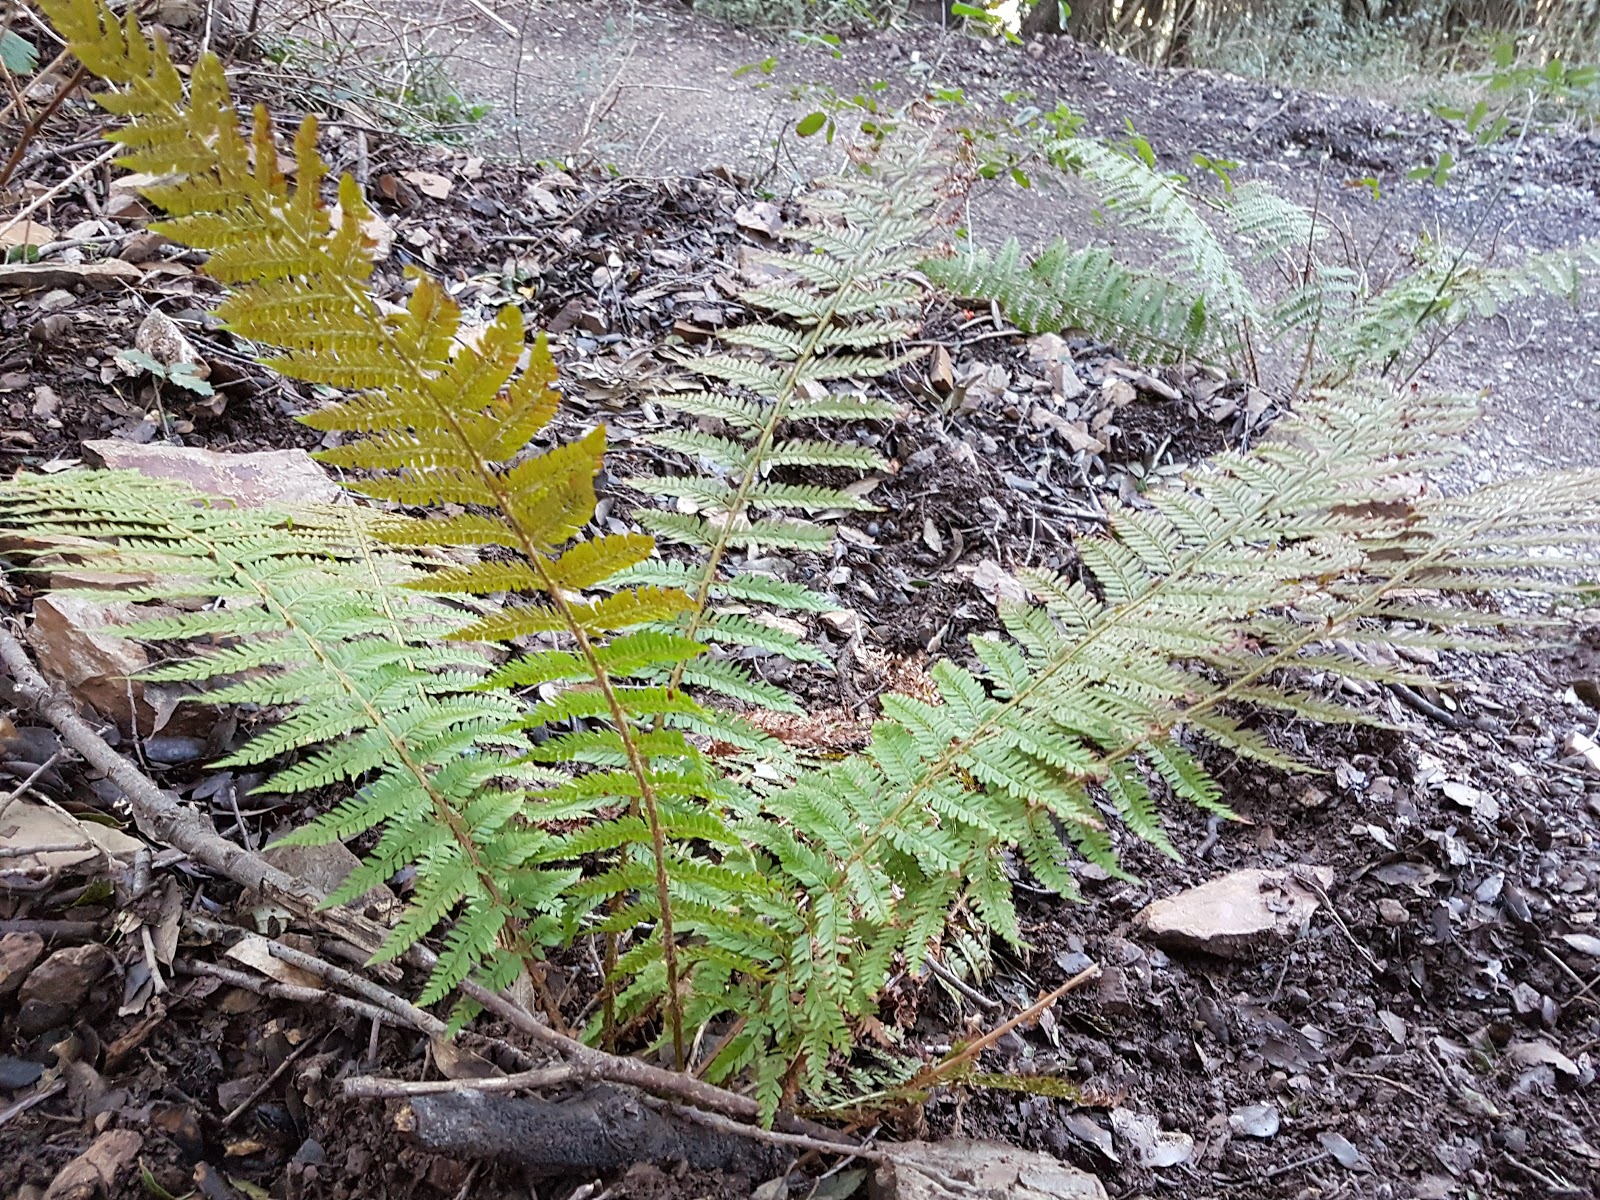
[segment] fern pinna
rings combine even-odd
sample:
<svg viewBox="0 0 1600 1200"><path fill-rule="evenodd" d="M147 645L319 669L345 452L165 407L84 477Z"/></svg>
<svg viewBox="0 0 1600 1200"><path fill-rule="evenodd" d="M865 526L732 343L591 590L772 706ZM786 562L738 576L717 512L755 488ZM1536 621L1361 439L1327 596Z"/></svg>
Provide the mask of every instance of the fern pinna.
<svg viewBox="0 0 1600 1200"><path fill-rule="evenodd" d="M546 698L518 719L524 729L597 720L601 727L549 738L525 757L529 761L590 764L584 775L535 792L496 821L531 825L586 816L594 820L534 856L543 862L614 850L619 865L589 880L568 923L614 894L631 900L608 921L651 924L664 968L664 1014L677 1050L683 1047L669 877L670 840L712 835L698 801L712 789L695 750L671 723L698 711L692 700L657 685L622 681L677 669L704 648L697 640L654 628L692 605L681 589L640 584L587 600L583 591L650 556L654 543L643 534L578 538L595 509L594 481L605 449L604 429L537 453L527 448L555 416L554 368L541 340L519 373L526 347L520 313L506 308L470 346L462 335L460 310L436 281L417 274L404 312L385 312L371 293L372 258L363 225L372 217L352 177L340 179L337 215L324 206L314 118L306 118L295 137L296 185L284 179L269 118L259 109L248 139L233 115L220 62L208 53L196 64L187 94L165 48L147 41L131 11L122 26L100 0L50 0L44 7L86 66L119 89L101 102L130 122L110 135L128 149L122 162L165 179L146 192L168 215L156 228L177 240L212 252L207 270L231 289L218 312L231 330L278 351L268 362L288 376L357 393L307 419L313 426L354 436L322 457L336 465L372 472L356 490L407 506L462 505L457 515L378 524L374 533L392 545L446 547L467 555L460 565L412 582L439 595L523 595L451 635L457 640L530 639L540 647L501 668L487 687L539 684ZM492 896L495 871L466 834L463 815L427 788L432 814L370 790L299 836L333 838L383 823L385 866L416 860L429 867L401 939L420 937L462 903L467 913L450 934L455 952L435 976L434 992L449 987L478 961L492 961L491 982L504 983L516 957L495 954L508 938L506 917L524 897L512 895L491 915L479 915L480 893ZM434 857L441 827L455 834L463 864L444 871ZM652 885L639 893L641 869Z"/></svg>
<svg viewBox="0 0 1600 1200"><path fill-rule="evenodd" d="M623 577L685 587L696 601L680 628L693 640L823 664L830 660L815 646L742 610L749 603L794 610L825 610L835 604L799 584L729 565L732 552L787 549L827 552L834 539L833 528L810 517L871 509L871 505L843 488L773 477L809 468L880 469L887 464L876 450L843 438L815 439L793 433L801 424L892 420L900 411L891 403L861 394L859 382L884 376L905 360L881 352L909 338L916 327L906 314L919 291L908 275L921 256L917 243L929 227L923 212L933 203L918 156L886 156L867 172L807 198L808 222L779 234L803 249L757 256L778 281L745 290L739 299L762 318L721 334L724 349L682 361L709 384L652 396L660 406L696 420L697 428L654 432L647 440L686 457L692 465L685 474L632 477L629 486L673 502L672 510L644 508L637 516L658 538L696 548L702 556L691 564L652 563ZM732 658L714 653L681 664L670 679L781 711L800 712L792 695L757 678Z"/></svg>

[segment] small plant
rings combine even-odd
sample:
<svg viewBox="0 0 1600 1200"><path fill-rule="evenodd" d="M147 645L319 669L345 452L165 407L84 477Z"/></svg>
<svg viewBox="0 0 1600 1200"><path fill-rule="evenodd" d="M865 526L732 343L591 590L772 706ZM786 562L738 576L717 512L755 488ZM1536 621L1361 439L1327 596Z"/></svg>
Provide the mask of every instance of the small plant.
<svg viewBox="0 0 1600 1200"><path fill-rule="evenodd" d="M116 352L114 358L125 370L148 373L155 382L158 392L163 385L171 385L203 397L213 396L215 392L211 384L199 374L201 364L181 360L167 365L135 348L125 348Z"/></svg>

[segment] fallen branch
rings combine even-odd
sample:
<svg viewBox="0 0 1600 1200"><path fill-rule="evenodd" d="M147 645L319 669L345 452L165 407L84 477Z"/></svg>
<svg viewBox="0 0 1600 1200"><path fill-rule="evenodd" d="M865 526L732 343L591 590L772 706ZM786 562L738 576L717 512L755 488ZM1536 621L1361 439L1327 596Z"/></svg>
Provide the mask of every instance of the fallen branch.
<svg viewBox="0 0 1600 1200"><path fill-rule="evenodd" d="M352 1076L343 1080L342 1091L347 1098L398 1098L466 1091L498 1093L549 1087L579 1079L581 1074L569 1065L520 1071L509 1075L470 1079L399 1080L376 1076Z"/></svg>
<svg viewBox="0 0 1600 1200"><path fill-rule="evenodd" d="M280 983L238 970L199 960L180 960L173 964L178 973L202 977L210 977L261 996L309 1004L327 1004L339 1010L364 1019L401 1027L409 1027L402 1019L378 1007L319 988Z"/></svg>
<svg viewBox="0 0 1600 1200"><path fill-rule="evenodd" d="M1043 996L1028 1008L948 1056L936 1064L923 1070L909 1085L909 1090L916 1090L933 1086L948 1078L962 1067L976 1060L982 1052L1017 1027L1032 1022L1064 996L1090 980L1097 978L1102 973L1098 964L1092 963L1060 986Z"/></svg>
<svg viewBox="0 0 1600 1200"><path fill-rule="evenodd" d="M687 1162L691 1169L735 1173L761 1179L781 1173L792 1154L769 1144L752 1141L745 1126L720 1131L701 1126L670 1110L658 1113L633 1094L601 1085L561 1103L488 1095L477 1089L414 1097L397 1116L398 1128L431 1151L465 1159L490 1158L518 1164L534 1175L610 1171L644 1163Z"/></svg>

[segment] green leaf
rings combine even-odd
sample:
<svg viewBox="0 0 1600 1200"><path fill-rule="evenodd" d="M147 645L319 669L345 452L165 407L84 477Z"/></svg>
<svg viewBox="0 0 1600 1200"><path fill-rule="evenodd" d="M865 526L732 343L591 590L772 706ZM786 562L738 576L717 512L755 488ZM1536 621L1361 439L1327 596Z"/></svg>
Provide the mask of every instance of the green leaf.
<svg viewBox="0 0 1600 1200"><path fill-rule="evenodd" d="M800 119L797 123L795 129L797 135L803 138L812 136L823 128L828 119L825 112L818 110L810 113Z"/></svg>
<svg viewBox="0 0 1600 1200"><path fill-rule="evenodd" d="M36 47L13 30L7 29L0 37L0 64L13 75L30 75L36 70L38 62Z"/></svg>

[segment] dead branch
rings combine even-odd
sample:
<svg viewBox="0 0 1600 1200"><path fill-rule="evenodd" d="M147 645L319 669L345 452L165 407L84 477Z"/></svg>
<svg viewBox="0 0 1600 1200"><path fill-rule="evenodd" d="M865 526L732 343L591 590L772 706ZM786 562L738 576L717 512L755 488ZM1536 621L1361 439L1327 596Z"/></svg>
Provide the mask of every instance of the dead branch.
<svg viewBox="0 0 1600 1200"><path fill-rule="evenodd" d="M522 1071L508 1075L472 1079L398 1080L375 1076L352 1076L343 1081L343 1094L348 1098L398 1098L466 1091L494 1093L536 1089L553 1086L579 1079L580 1073L566 1065Z"/></svg>
<svg viewBox="0 0 1600 1200"><path fill-rule="evenodd" d="M414 1097L399 1113L397 1123L401 1131L432 1151L467 1159L491 1158L518 1164L533 1174L610 1171L645 1162L687 1162L692 1169L721 1171L762 1178L781 1173L790 1155L776 1147L752 1140L743 1126L734 1132L703 1127L670 1110L658 1113L633 1094L599 1084L562 1103L510 1098L469 1090Z"/></svg>

